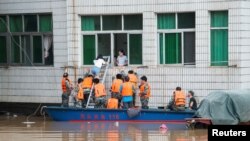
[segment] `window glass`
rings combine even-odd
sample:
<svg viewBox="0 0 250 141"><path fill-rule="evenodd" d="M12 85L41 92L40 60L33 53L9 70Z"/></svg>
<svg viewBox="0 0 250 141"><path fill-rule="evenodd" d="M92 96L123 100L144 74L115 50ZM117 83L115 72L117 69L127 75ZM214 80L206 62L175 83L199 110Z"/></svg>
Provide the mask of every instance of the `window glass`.
<svg viewBox="0 0 250 141"><path fill-rule="evenodd" d="M140 34L130 34L129 37L129 63L132 64L142 64L142 35Z"/></svg>
<svg viewBox="0 0 250 141"><path fill-rule="evenodd" d="M6 25L7 27L6 17L4 16L0 16L0 32L7 32L7 30Z"/></svg>
<svg viewBox="0 0 250 141"><path fill-rule="evenodd" d="M142 17L142 15L124 15L124 29L127 30L141 30L142 28L142 20L143 22Z"/></svg>
<svg viewBox="0 0 250 141"><path fill-rule="evenodd" d="M83 38L83 59L84 65L92 65L93 63L94 58L95 60L95 35L84 35Z"/></svg>
<svg viewBox="0 0 250 141"><path fill-rule="evenodd" d="M214 66L227 66L228 64L228 30L226 29L222 29L218 30L211 30L211 65Z"/></svg>
<svg viewBox="0 0 250 141"><path fill-rule="evenodd" d="M215 11L211 12L211 27L228 27L228 12L226 11Z"/></svg>
<svg viewBox="0 0 250 141"><path fill-rule="evenodd" d="M40 15L39 18L39 31L42 32L52 32L52 15Z"/></svg>
<svg viewBox="0 0 250 141"><path fill-rule="evenodd" d="M22 28L23 24L22 23L22 16L20 15L11 15L13 16L9 16L9 24L10 32L22 32L23 31Z"/></svg>
<svg viewBox="0 0 250 141"><path fill-rule="evenodd" d="M35 15L25 15L24 18L24 24L25 32L33 32L37 31L37 16Z"/></svg>
<svg viewBox="0 0 250 141"><path fill-rule="evenodd" d="M111 56L111 38L110 34L98 34L98 54L102 54L104 56Z"/></svg>
<svg viewBox="0 0 250 141"><path fill-rule="evenodd" d="M7 50L6 41L6 37L4 36L0 36L0 63L7 63Z"/></svg>
<svg viewBox="0 0 250 141"><path fill-rule="evenodd" d="M184 64L187 65L195 65L195 32L184 32Z"/></svg>
<svg viewBox="0 0 250 141"><path fill-rule="evenodd" d="M157 23L158 29L174 29L176 28L175 23L176 25L175 14L173 13L169 14L158 14L157 19Z"/></svg>
<svg viewBox="0 0 250 141"><path fill-rule="evenodd" d="M11 62L14 63L21 63L20 52L20 48L21 48L19 36L13 36L11 39Z"/></svg>
<svg viewBox="0 0 250 141"><path fill-rule="evenodd" d="M105 15L107 16L103 16L103 30L121 30L122 28L121 15L107 15L109 16Z"/></svg>
<svg viewBox="0 0 250 141"><path fill-rule="evenodd" d="M42 37L40 36L33 36L33 62L36 63L43 63L43 55L42 51L43 53L42 42Z"/></svg>
<svg viewBox="0 0 250 141"><path fill-rule="evenodd" d="M178 29L191 28L195 28L195 13L193 12L191 13L178 13Z"/></svg>
<svg viewBox="0 0 250 141"><path fill-rule="evenodd" d="M165 63L168 64L176 64L181 63L182 57L181 51L182 53L181 48L181 33L168 33L166 34L165 35Z"/></svg>
<svg viewBox="0 0 250 141"><path fill-rule="evenodd" d="M81 19L82 25L81 29L83 30L81 31L96 31L100 30L100 16L82 16Z"/></svg>

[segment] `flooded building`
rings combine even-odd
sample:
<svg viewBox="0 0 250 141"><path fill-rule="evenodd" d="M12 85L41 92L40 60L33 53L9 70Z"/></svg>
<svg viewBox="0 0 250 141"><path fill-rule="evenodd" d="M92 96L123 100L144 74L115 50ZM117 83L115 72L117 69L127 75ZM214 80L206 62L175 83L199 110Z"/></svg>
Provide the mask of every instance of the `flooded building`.
<svg viewBox="0 0 250 141"><path fill-rule="evenodd" d="M126 0L120 1L111 0L0 0L0 103L61 103L61 79L64 71L69 72L71 79L76 82L78 77L82 77L86 69L93 65L93 59L99 54L111 57L111 62L105 82L106 88L109 89L114 75L122 69L114 64L115 58L118 54L118 50L123 49L128 57L128 66L123 68L125 72L131 69L137 72L139 76L146 75L151 86L152 96L149 103L150 107L166 106L175 87L180 86L186 91L193 90L199 101L210 92L215 90L238 89L250 88L250 1L244 0ZM138 100L136 105L140 105Z"/></svg>

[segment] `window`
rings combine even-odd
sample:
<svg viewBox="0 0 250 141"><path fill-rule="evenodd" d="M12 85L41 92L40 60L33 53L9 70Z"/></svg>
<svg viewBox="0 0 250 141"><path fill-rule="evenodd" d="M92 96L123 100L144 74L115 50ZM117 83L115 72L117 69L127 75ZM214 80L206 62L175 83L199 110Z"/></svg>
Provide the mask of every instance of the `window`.
<svg viewBox="0 0 250 141"><path fill-rule="evenodd" d="M81 16L81 26L83 41L83 65L92 65L95 58L98 54L102 54L104 56L111 56L111 62L114 63L115 56L118 56L118 52L120 49L124 50L126 55L128 58L128 64L133 65L142 64L142 14L133 14L129 15L114 15L92 16Z"/></svg>
<svg viewBox="0 0 250 141"><path fill-rule="evenodd" d="M96 31L100 30L100 16L82 16L81 19L82 25L81 27L82 31Z"/></svg>
<svg viewBox="0 0 250 141"><path fill-rule="evenodd" d="M121 20L122 20L120 15L110 15L112 16L108 15L110 16L102 16L103 20L103 30L121 30L122 28L122 24Z"/></svg>
<svg viewBox="0 0 250 141"><path fill-rule="evenodd" d="M142 30L142 15L124 15L124 29L127 30Z"/></svg>
<svg viewBox="0 0 250 141"><path fill-rule="evenodd" d="M0 32L7 32L7 29L5 24L8 23L6 21L6 17L4 16L0 16Z"/></svg>
<svg viewBox="0 0 250 141"><path fill-rule="evenodd" d="M44 65L53 65L53 58L52 35L52 18L51 14L32 14L34 15L26 14L22 15L8 15L0 16L0 45L0 65L14 65L23 66ZM8 27L10 31L7 31Z"/></svg>
<svg viewBox="0 0 250 141"><path fill-rule="evenodd" d="M0 36L0 63L6 63L7 61L7 50L6 41L6 37L4 36Z"/></svg>
<svg viewBox="0 0 250 141"><path fill-rule="evenodd" d="M157 17L158 36L159 40L159 63L162 64L178 64L191 65L195 65L195 15L194 11L189 13L174 13L158 14Z"/></svg>
<svg viewBox="0 0 250 141"><path fill-rule="evenodd" d="M227 66L228 64L228 12L226 11L215 11L211 12L211 36L210 34L211 40L211 66Z"/></svg>

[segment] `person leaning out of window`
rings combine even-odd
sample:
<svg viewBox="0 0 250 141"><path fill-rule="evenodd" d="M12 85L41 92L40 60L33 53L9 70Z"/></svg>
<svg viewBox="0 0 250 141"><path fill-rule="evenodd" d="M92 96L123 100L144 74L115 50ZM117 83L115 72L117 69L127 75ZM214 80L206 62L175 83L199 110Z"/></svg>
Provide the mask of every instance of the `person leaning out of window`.
<svg viewBox="0 0 250 141"><path fill-rule="evenodd" d="M128 64L128 60L126 55L125 54L124 50L119 50L119 55L116 60L116 65L122 67L123 66L127 66Z"/></svg>

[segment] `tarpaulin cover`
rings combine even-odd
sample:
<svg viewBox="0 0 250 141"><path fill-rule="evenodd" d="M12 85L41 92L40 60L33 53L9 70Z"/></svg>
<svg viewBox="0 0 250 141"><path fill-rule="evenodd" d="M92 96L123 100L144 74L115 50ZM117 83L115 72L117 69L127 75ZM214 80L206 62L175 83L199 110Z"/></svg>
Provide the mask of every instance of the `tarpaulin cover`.
<svg viewBox="0 0 250 141"><path fill-rule="evenodd" d="M213 125L235 125L241 122L246 122L250 121L250 90L228 90L226 91L219 91L211 92L207 97L202 100L198 109L196 113L195 114L196 117L207 118L211 119Z"/></svg>

